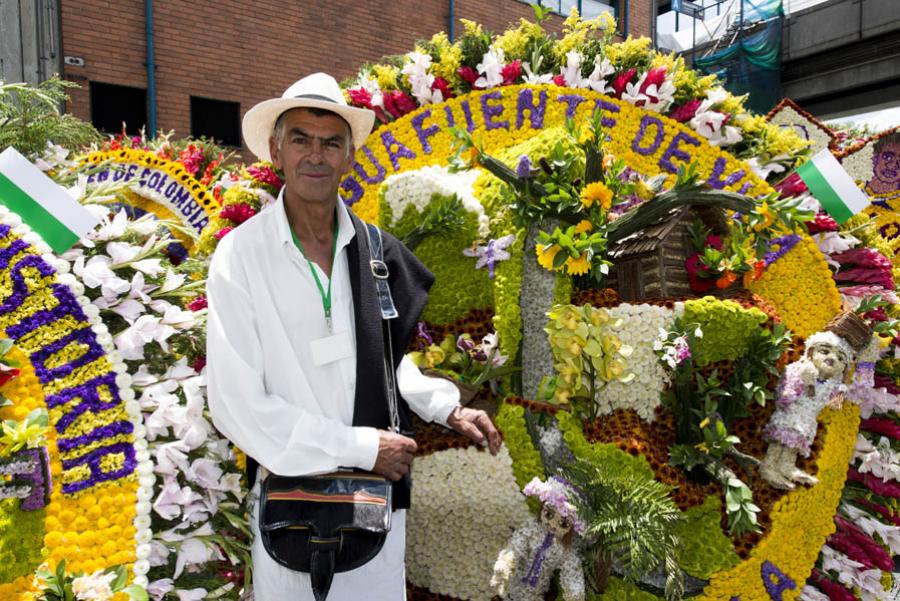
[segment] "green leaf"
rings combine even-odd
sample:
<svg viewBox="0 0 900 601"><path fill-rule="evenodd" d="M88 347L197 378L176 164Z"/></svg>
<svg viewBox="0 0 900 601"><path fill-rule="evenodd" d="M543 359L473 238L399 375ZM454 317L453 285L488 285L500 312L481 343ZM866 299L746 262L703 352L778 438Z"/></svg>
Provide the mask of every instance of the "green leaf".
<svg viewBox="0 0 900 601"><path fill-rule="evenodd" d="M121 590L126 593L132 601L148 601L149 598L146 590L138 585L133 584Z"/></svg>

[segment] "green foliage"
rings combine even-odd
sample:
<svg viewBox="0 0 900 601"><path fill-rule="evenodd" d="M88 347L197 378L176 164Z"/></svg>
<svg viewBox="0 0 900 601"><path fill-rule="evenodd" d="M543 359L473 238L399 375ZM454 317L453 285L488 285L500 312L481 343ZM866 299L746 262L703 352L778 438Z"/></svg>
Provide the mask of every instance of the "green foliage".
<svg viewBox="0 0 900 601"><path fill-rule="evenodd" d="M505 443L511 456L514 476L520 489L536 477L543 479L545 476L540 452L536 449L526 427L524 407L504 402L500 407L498 412L494 419L496 426L503 435ZM534 510L534 504L530 503Z"/></svg>
<svg viewBox="0 0 900 601"><path fill-rule="evenodd" d="M84 576L82 572L72 574L66 572L64 559L58 563L55 571L44 569L39 570L37 576L46 583L39 601L75 601L84 597L77 596L73 590L73 583L75 579ZM102 573L102 577L107 577L109 590L114 593L122 591L133 601L145 601L149 598L145 589L137 585L126 586L129 575L128 569L123 564Z"/></svg>
<svg viewBox="0 0 900 601"><path fill-rule="evenodd" d="M702 504L690 508L684 512L684 519L675 526L676 533L681 543L677 551L678 563L687 574L702 579L709 579L712 574L735 566L741 561L730 538L723 533L720 527L720 501L718 495L709 495Z"/></svg>
<svg viewBox="0 0 900 601"><path fill-rule="evenodd" d="M457 196L448 197L436 193L432 198L431 202L413 227L405 234L401 240L412 252L429 236L445 237L462 229L466 224L462 203Z"/></svg>
<svg viewBox="0 0 900 601"><path fill-rule="evenodd" d="M747 353L753 336L767 320L767 316L757 308L745 309L735 301L721 300L708 296L703 298L686 301L683 319L684 323L697 323L705 334L692 349L695 363L701 367L713 362L723 360L733 360Z"/></svg>
<svg viewBox="0 0 900 601"><path fill-rule="evenodd" d="M61 107L68 99L66 89L76 85L54 76L37 86L21 83L0 84L0 151L11 145L31 160L41 157L49 142L68 148L75 149L100 141L101 136L93 126L61 111Z"/></svg>
<svg viewBox="0 0 900 601"><path fill-rule="evenodd" d="M659 601L660 597L649 592L641 589L636 585L623 579L612 577L608 581L607 588L601 593L596 593L588 592L586 599L589 601Z"/></svg>
<svg viewBox="0 0 900 601"><path fill-rule="evenodd" d="M573 413L566 411L558 411L555 417L568 447L579 462L606 465L620 473L628 473L640 478L653 479L654 473L646 458L642 455L634 456L619 449L616 445L608 443L591 443L585 439L582 429L582 423Z"/></svg>
<svg viewBox="0 0 900 601"><path fill-rule="evenodd" d="M660 565L664 567L666 574L666 600L680 599L683 593L683 574L677 563L677 552L679 541L676 528L681 519L681 513L669 495L669 488L656 480L644 478L627 471L620 471L608 464L579 462L564 469L566 476L585 495L575 500L580 515L588 525L585 536L591 543L592 552L617 564L627 581L636 582Z"/></svg>
<svg viewBox="0 0 900 601"><path fill-rule="evenodd" d="M452 227L442 229L439 235L423 236L415 249L415 254L435 276L436 280L429 294L429 299L422 315L422 319L436 323L448 323L460 318L472 309L493 306L494 302L490 278L486 269L475 269L475 259L464 256L462 250L472 246L478 236L478 226L477 215L459 208L452 219L454 223ZM406 207L403 215L391 225L393 218L388 202L381 200L381 221L385 230L401 239L419 237L418 231L423 222L423 215L413 206ZM437 212L445 214L447 198L436 194L431 198L439 204ZM513 261L505 261L498 264L498 270L506 264ZM503 354L509 354L505 346ZM430 204L425 213L431 211Z"/></svg>
<svg viewBox="0 0 900 601"><path fill-rule="evenodd" d="M42 561L41 549L43 545L45 509L40 509L33 511L20 511L20 499L0 499L0 583L12 582L17 578L31 574Z"/></svg>

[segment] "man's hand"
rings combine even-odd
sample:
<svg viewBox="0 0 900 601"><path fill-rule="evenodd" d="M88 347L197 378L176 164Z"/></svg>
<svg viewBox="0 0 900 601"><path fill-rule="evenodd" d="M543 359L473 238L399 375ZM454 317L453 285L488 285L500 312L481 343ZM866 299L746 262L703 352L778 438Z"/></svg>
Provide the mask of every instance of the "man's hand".
<svg viewBox="0 0 900 601"><path fill-rule="evenodd" d="M398 481L409 472L417 446L413 439L385 430L378 430L380 436L378 454L372 471L393 481Z"/></svg>
<svg viewBox="0 0 900 601"><path fill-rule="evenodd" d="M458 407L447 418L448 426L481 446L487 446L494 456L498 453L501 442L501 436L485 411L468 408Z"/></svg>

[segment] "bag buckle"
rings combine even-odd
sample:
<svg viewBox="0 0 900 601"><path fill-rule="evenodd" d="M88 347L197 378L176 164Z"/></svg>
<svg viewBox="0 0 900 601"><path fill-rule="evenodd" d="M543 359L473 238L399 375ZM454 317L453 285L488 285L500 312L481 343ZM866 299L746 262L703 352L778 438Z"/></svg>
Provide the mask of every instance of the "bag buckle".
<svg viewBox="0 0 900 601"><path fill-rule="evenodd" d="M374 259L370 261L370 266L374 277L378 279L386 280L389 276L389 271L387 265L381 260Z"/></svg>

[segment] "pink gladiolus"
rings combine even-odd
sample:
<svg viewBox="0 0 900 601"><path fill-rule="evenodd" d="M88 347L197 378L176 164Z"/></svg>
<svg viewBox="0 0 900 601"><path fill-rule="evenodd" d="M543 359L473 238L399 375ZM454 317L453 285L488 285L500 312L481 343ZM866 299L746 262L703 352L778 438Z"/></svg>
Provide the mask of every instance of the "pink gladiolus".
<svg viewBox="0 0 900 601"><path fill-rule="evenodd" d="M630 83L635 76L637 71L634 67L624 72L618 74L614 79L612 85L614 92L615 98L621 98L627 84Z"/></svg>
<svg viewBox="0 0 900 601"><path fill-rule="evenodd" d="M836 221L826 213L818 213L812 221L806 222L806 225L810 234L814 234L822 232L838 231L839 227Z"/></svg>
<svg viewBox="0 0 900 601"><path fill-rule="evenodd" d="M813 569L810 579L815 586L828 596L831 601L856 601L856 597L853 592L846 588L842 585L829 579L826 575L817 569Z"/></svg>
<svg viewBox="0 0 900 601"><path fill-rule="evenodd" d="M869 500L863 498L853 499L854 503L875 513L879 514L885 520L896 526L900 526L900 516L895 515L886 507Z"/></svg>
<svg viewBox="0 0 900 601"><path fill-rule="evenodd" d="M828 537L827 544L834 549L842 553L852 560L862 564L867 570L876 567L874 563L868 556L866 550L856 543L851 536L845 533L837 532Z"/></svg>
<svg viewBox="0 0 900 601"><path fill-rule="evenodd" d="M797 196L808 190L807 186L800 177L795 173L793 173L774 186L780 193L780 198L785 198Z"/></svg>
<svg viewBox="0 0 900 601"><path fill-rule="evenodd" d="M395 90L383 94L385 109L396 119L415 110L417 107L415 100L403 91L399 90Z"/></svg>
<svg viewBox="0 0 900 601"><path fill-rule="evenodd" d="M847 480L861 483L874 493L881 496L896 498L900 498L900 484L893 482L887 482L869 473L865 474L860 473L855 467L851 467L848 471Z"/></svg>
<svg viewBox="0 0 900 601"><path fill-rule="evenodd" d="M696 112L702 101L695 99L687 102L675 108L670 114L670 118L683 123L690 121L696 114Z"/></svg>
<svg viewBox="0 0 900 601"><path fill-rule="evenodd" d="M372 96L369 91L362 87L348 89L347 92L350 98L351 105L369 109L373 108L371 104Z"/></svg>
<svg viewBox="0 0 900 601"><path fill-rule="evenodd" d="M835 281L842 282L850 282L879 285L889 290L893 290L895 285L892 278L890 269L874 268L855 268L840 271L834 275ZM836 256L832 254L832 259Z"/></svg>
<svg viewBox="0 0 900 601"><path fill-rule="evenodd" d="M658 90L665 80L667 71L665 67L658 67L651 69L647 72L643 82L639 90L640 94L645 94L650 85L656 85Z"/></svg>
<svg viewBox="0 0 900 601"><path fill-rule="evenodd" d="M439 90L441 93L444 100L446 100L453 97L454 95L453 91L451 90L447 81L443 77L437 76L432 85L432 90Z"/></svg>
<svg viewBox="0 0 900 601"><path fill-rule="evenodd" d="M867 561L863 561L848 553L844 552L853 559L869 567L876 567L885 571L893 571L893 562L890 554L858 526L838 515L833 518L841 533L849 538L845 541L865 557ZM837 549L829 540L828 544Z"/></svg>
<svg viewBox="0 0 900 601"><path fill-rule="evenodd" d="M900 440L900 425L891 420L883 418L870 418L861 420L860 429L886 436L895 440Z"/></svg>
<svg viewBox="0 0 900 601"><path fill-rule="evenodd" d="M469 66L463 66L457 69L457 73L461 79L469 84L470 86L475 87L475 82L478 78L478 73L473 67Z"/></svg>
<svg viewBox="0 0 900 601"><path fill-rule="evenodd" d="M502 85L512 85L516 83L521 76L523 70L519 59L506 64L501 71L501 75L503 79Z"/></svg>
<svg viewBox="0 0 900 601"><path fill-rule="evenodd" d="M858 267L871 268L877 268L890 270L892 266L891 260L874 249L862 247L849 250L844 252L831 255L832 259L844 265L853 265Z"/></svg>

